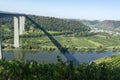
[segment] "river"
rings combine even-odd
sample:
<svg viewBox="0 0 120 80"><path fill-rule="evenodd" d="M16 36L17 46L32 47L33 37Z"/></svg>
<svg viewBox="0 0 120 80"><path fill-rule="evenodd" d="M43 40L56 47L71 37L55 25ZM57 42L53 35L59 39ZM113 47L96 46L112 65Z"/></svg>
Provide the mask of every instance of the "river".
<svg viewBox="0 0 120 80"><path fill-rule="evenodd" d="M58 56L64 61L69 60L73 60L77 63L88 63L96 59L101 58L107 56L111 56L112 54L116 54L119 52L114 52L110 51L98 53L96 51L90 52L79 52L77 51L73 53L67 54L68 53L64 54L63 54L58 51L54 51L50 52L46 51L30 51L14 50L4 50L3 52L2 50L3 56L3 57L5 60L20 59L26 61L34 60L35 61L42 63L56 63L57 61L57 56Z"/></svg>

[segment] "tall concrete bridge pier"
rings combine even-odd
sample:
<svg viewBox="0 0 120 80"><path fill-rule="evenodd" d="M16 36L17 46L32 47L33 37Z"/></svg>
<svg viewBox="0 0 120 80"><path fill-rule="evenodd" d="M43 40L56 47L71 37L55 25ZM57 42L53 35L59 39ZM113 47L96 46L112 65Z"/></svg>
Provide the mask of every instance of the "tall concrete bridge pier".
<svg viewBox="0 0 120 80"><path fill-rule="evenodd" d="M22 35L23 33L24 29L25 25L24 27L25 23L25 17L24 16L20 16L18 17L14 16L14 46L15 48L19 47L19 35Z"/></svg>
<svg viewBox="0 0 120 80"><path fill-rule="evenodd" d="M0 11L0 18L6 18L6 17L11 17L14 18L14 45L13 45L15 48L18 48L21 45L19 44L19 35L22 35L23 34L23 32L25 30L24 28L25 28L25 14L11 13L10 12L3 12L3 11ZM1 46L2 44L1 41L0 41L0 59L2 59L2 51L1 50L2 47ZM1 40L1 39L0 40Z"/></svg>

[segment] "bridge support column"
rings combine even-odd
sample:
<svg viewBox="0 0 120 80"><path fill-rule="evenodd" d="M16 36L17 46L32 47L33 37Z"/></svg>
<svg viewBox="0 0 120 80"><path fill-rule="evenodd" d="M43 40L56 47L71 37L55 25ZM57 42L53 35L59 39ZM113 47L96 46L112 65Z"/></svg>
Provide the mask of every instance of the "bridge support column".
<svg viewBox="0 0 120 80"><path fill-rule="evenodd" d="M0 42L0 59L2 59L2 52L1 41Z"/></svg>
<svg viewBox="0 0 120 80"><path fill-rule="evenodd" d="M19 27L20 35L22 35L24 30L25 21L25 17L24 16L20 16L19 19Z"/></svg>
<svg viewBox="0 0 120 80"><path fill-rule="evenodd" d="M24 32L25 28L25 18L26 17L22 16L22 25L23 27L22 29Z"/></svg>
<svg viewBox="0 0 120 80"><path fill-rule="evenodd" d="M14 17L14 47L17 47L15 48L19 47L19 29L18 31L19 25L19 18L18 17Z"/></svg>

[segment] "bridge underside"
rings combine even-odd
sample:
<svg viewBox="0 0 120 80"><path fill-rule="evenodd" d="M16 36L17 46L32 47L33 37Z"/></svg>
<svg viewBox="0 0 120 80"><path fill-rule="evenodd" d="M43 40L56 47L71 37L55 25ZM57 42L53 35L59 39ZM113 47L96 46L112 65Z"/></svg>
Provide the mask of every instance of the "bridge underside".
<svg viewBox="0 0 120 80"><path fill-rule="evenodd" d="M6 12L0 11L0 18L11 17L17 16L15 17L20 16L25 16L25 14L21 14L15 13Z"/></svg>

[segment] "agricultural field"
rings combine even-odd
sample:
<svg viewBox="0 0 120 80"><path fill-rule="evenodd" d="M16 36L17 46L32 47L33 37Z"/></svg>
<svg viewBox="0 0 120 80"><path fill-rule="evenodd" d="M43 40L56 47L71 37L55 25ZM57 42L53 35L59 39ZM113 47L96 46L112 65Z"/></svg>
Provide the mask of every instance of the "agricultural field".
<svg viewBox="0 0 120 80"><path fill-rule="evenodd" d="M91 36L77 36L77 37L73 35L69 34L70 35L60 35L62 34L58 35L53 35L52 37L60 43L63 47L68 48L73 48L73 47L78 49L83 48L105 48L109 49L120 48L120 36L116 36L108 34L99 33ZM43 37L37 37L31 38L33 37L25 38L21 38L21 46L24 42L24 45L27 45L28 42L30 46L30 42L31 44L32 42L31 47L33 43L34 44L35 44L42 47L42 46L46 47L44 46L49 47L55 47L51 40L46 36L41 36Z"/></svg>
<svg viewBox="0 0 120 80"><path fill-rule="evenodd" d="M30 27L30 30L26 31L25 30L23 35L20 35L20 49L45 49L49 50L50 49L57 50L57 48L53 43L55 39L62 47L69 49L76 49L81 50L82 48L89 49L91 48L95 50L117 50L115 49L119 50L120 48L120 37L119 35L104 33L95 33L97 34L92 33L92 35L88 32L78 33L78 36L77 34L70 31L46 31L50 34L49 37L42 31L38 29L33 28L35 27ZM1 27L1 32L2 34L2 31L4 31L3 35L1 34L2 36L2 39L3 49L13 49L12 44L13 46L13 35L12 31L13 29L5 27ZM54 40L49 39L51 36Z"/></svg>

